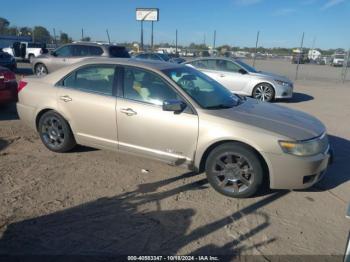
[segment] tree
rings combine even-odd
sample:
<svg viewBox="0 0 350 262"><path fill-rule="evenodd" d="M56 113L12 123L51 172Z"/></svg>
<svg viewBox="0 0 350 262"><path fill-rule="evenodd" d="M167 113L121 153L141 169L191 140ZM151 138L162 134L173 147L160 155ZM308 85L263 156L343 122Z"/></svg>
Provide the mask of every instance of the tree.
<svg viewBox="0 0 350 262"><path fill-rule="evenodd" d="M32 29L29 27L20 27L19 30L19 35L24 36L31 36L32 34Z"/></svg>
<svg viewBox="0 0 350 262"><path fill-rule="evenodd" d="M39 26L35 26L33 30L33 40L37 42L41 42L46 43L50 41L51 37L49 32L45 27Z"/></svg>
<svg viewBox="0 0 350 262"><path fill-rule="evenodd" d="M61 32L60 35L60 43L63 44L69 43L73 41L72 40L68 35L67 33Z"/></svg>
<svg viewBox="0 0 350 262"><path fill-rule="evenodd" d="M92 39L88 36L84 37L83 37L81 41L83 41L90 42L91 40Z"/></svg>
<svg viewBox="0 0 350 262"><path fill-rule="evenodd" d="M7 34L7 30L10 24L10 23L7 19L0 17L0 34Z"/></svg>

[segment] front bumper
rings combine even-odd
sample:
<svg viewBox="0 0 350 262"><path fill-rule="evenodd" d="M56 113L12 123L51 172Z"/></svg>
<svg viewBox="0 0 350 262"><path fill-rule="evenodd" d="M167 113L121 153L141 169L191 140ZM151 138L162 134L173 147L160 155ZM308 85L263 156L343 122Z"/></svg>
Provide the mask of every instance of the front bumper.
<svg viewBox="0 0 350 262"><path fill-rule="evenodd" d="M304 157L300 157L288 154L269 154L270 164L271 164L270 181L270 187L273 189L304 189L310 187L316 183L321 180L326 171L328 166L332 163L333 157L333 151L329 148L325 153L319 154L315 156Z"/></svg>
<svg viewBox="0 0 350 262"><path fill-rule="evenodd" d="M275 85L275 98L278 99L289 99L293 97L293 91L294 87L292 83L288 86L280 85Z"/></svg>

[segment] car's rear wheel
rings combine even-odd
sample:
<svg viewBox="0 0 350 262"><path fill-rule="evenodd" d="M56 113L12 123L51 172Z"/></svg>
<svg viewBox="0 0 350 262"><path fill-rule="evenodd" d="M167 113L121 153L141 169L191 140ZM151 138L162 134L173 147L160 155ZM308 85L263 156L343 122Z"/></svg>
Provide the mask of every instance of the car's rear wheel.
<svg viewBox="0 0 350 262"><path fill-rule="evenodd" d="M53 111L48 111L41 116L39 120L38 129L40 137L45 146L50 150L56 152L66 152L72 149L76 144L73 134L68 123L62 116L57 113Z"/></svg>
<svg viewBox="0 0 350 262"><path fill-rule="evenodd" d="M40 76L44 76L48 74L48 71L45 65L41 63L40 63L36 65L35 68L35 74L40 77Z"/></svg>
<svg viewBox="0 0 350 262"><path fill-rule="evenodd" d="M252 94L253 98L263 101L269 102L273 100L275 96L275 91L273 87L269 84L267 83L261 83L256 86L255 87Z"/></svg>
<svg viewBox="0 0 350 262"><path fill-rule="evenodd" d="M238 143L227 143L219 146L210 153L206 162L206 174L209 182L214 189L220 193L230 197L241 198L253 196L260 188L263 182L264 172L263 163L254 151L245 145Z"/></svg>

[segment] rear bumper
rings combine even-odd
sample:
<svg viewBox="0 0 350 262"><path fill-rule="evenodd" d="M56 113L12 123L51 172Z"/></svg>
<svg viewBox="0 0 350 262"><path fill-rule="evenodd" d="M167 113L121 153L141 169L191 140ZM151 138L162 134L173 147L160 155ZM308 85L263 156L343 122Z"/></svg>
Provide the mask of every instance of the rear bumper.
<svg viewBox="0 0 350 262"><path fill-rule="evenodd" d="M13 88L10 89L6 88L7 89L0 89L0 105L8 104L13 103L18 101L18 99L17 90Z"/></svg>
<svg viewBox="0 0 350 262"><path fill-rule="evenodd" d="M16 105L19 118L27 125L36 130L35 115L35 108L33 107L27 106L20 103L17 103Z"/></svg>
<svg viewBox="0 0 350 262"><path fill-rule="evenodd" d="M273 189L304 189L310 187L322 179L326 171L328 166L332 163L333 157L333 151L330 149L323 153L315 156L305 157L299 157L288 154L269 154L269 158L271 163L272 172L270 174L270 187Z"/></svg>

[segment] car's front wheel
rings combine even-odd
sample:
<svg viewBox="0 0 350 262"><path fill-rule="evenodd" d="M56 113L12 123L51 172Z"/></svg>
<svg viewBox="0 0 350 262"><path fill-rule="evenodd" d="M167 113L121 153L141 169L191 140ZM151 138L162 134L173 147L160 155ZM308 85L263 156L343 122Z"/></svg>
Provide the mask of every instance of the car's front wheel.
<svg viewBox="0 0 350 262"><path fill-rule="evenodd" d="M273 87L270 84L266 83L260 83L253 89L253 93L252 94L253 98L257 99L261 101L271 102L274 99L275 95L275 91Z"/></svg>
<svg viewBox="0 0 350 262"><path fill-rule="evenodd" d="M34 72L37 76L42 77L40 76L44 76L48 74L48 71L45 65L41 63L40 63L36 65L34 69L35 72Z"/></svg>
<svg viewBox="0 0 350 262"><path fill-rule="evenodd" d="M236 143L225 143L215 148L209 155L206 162L206 174L209 182L214 189L220 193L230 197L241 198L253 196L260 188L263 182L264 172L263 163L254 151L247 146L240 143Z"/></svg>
<svg viewBox="0 0 350 262"><path fill-rule="evenodd" d="M38 127L39 134L42 141L47 148L52 151L57 152L66 152L72 149L76 144L73 134L68 123L62 116L57 113L53 111L48 111L41 116L39 120Z"/></svg>

